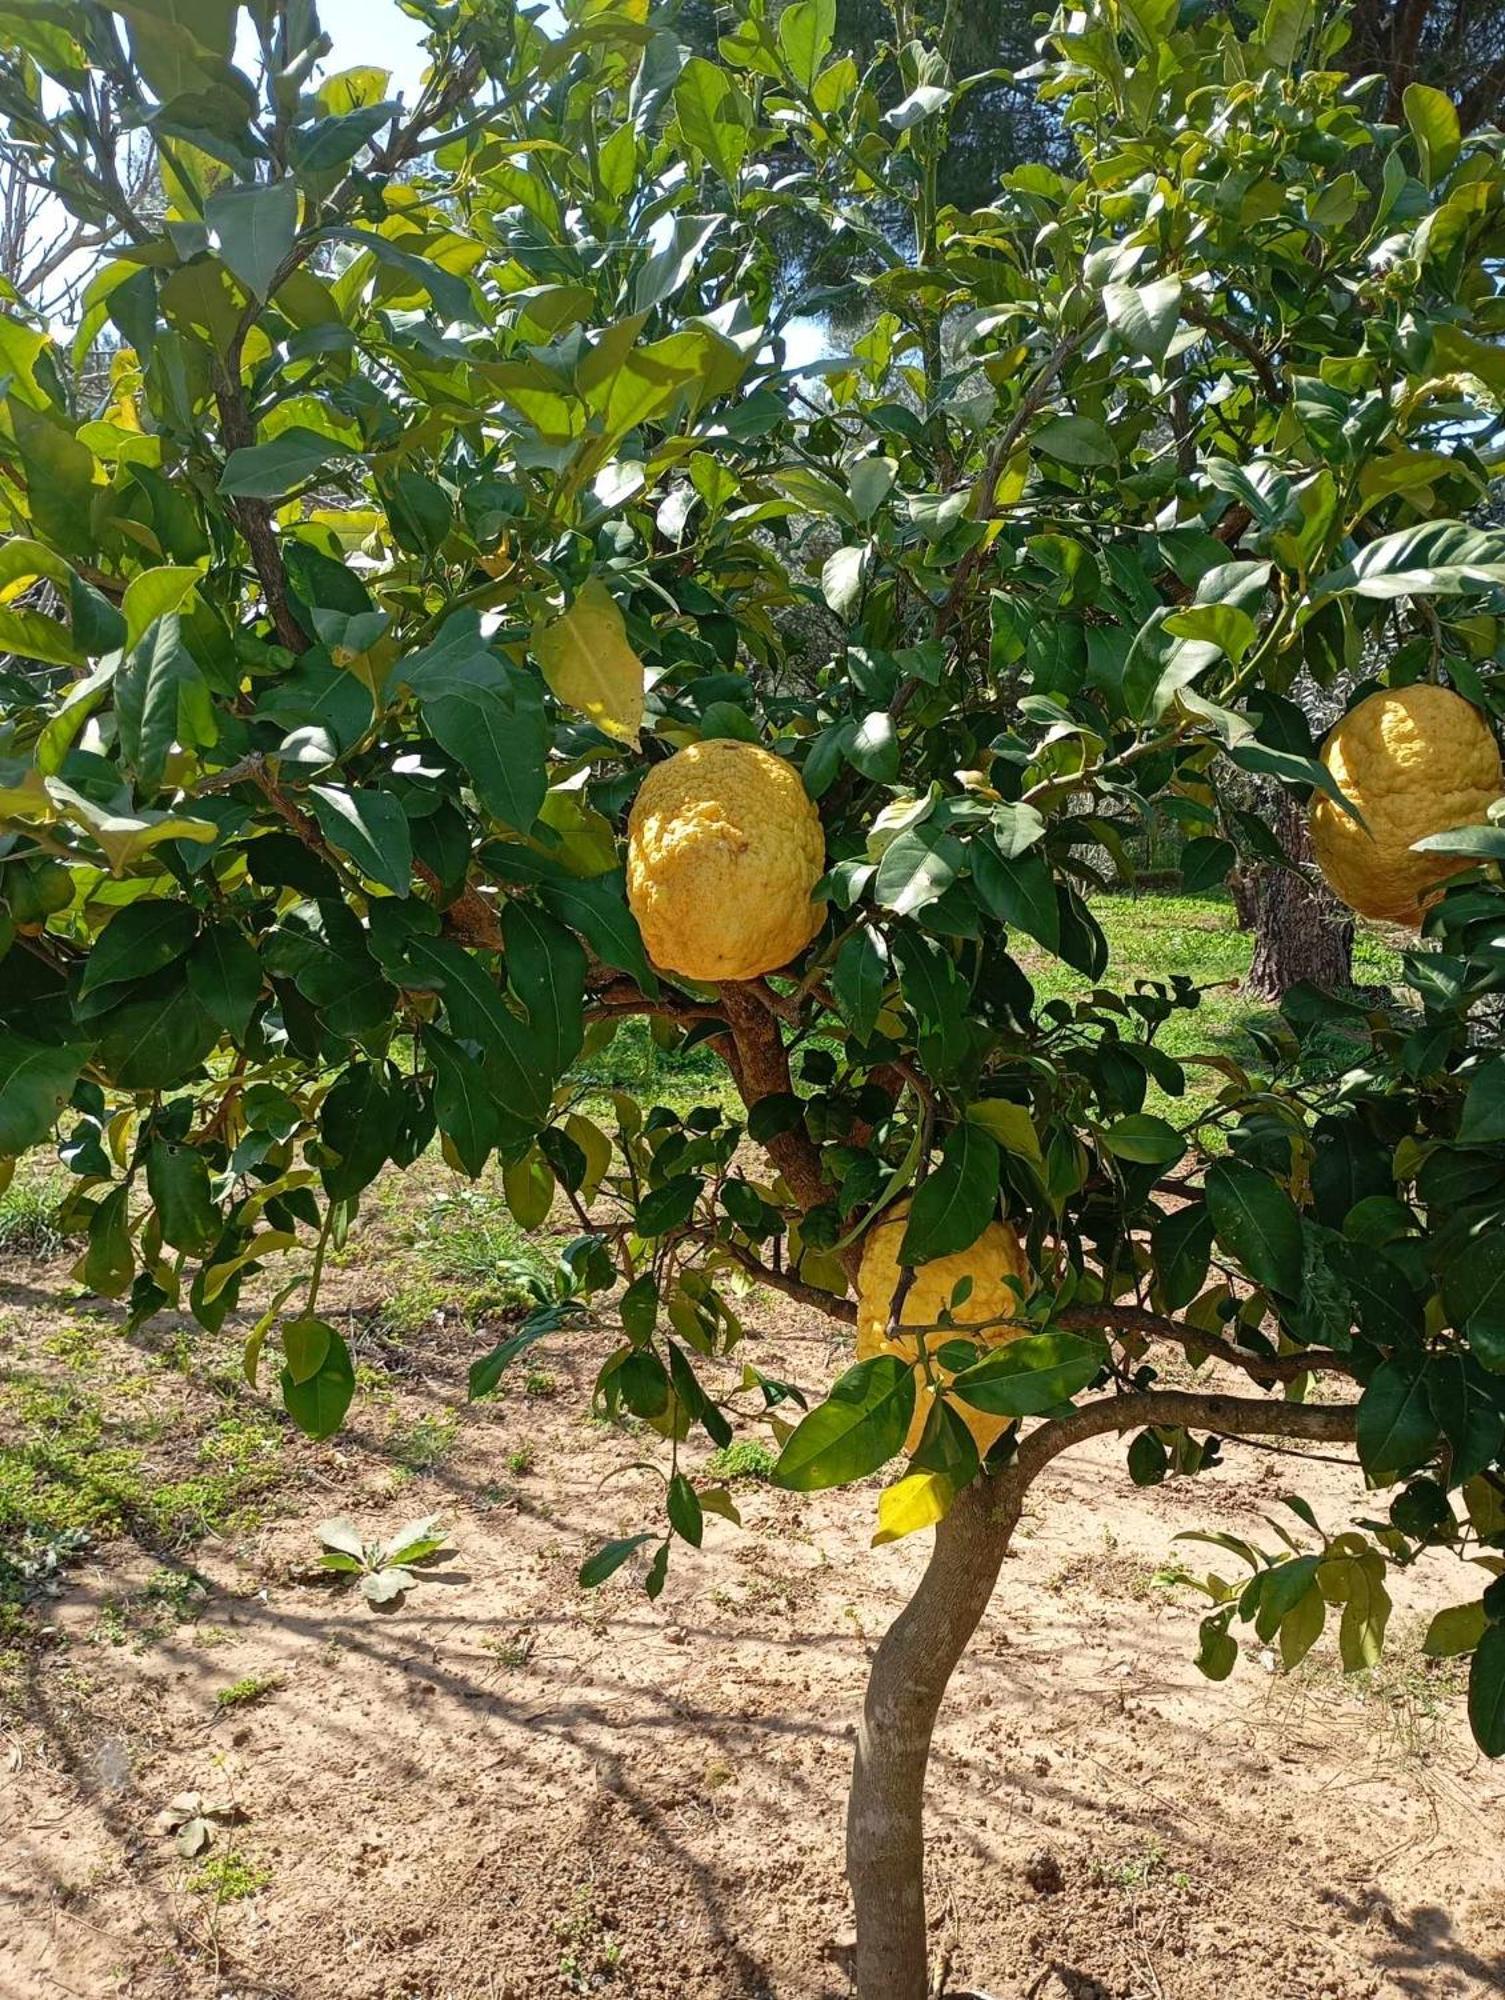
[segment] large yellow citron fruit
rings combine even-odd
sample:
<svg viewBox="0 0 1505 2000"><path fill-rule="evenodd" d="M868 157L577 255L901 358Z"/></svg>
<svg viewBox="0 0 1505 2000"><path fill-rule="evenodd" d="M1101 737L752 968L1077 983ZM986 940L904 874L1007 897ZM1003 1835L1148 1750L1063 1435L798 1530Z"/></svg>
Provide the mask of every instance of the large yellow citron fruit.
<svg viewBox="0 0 1505 2000"><path fill-rule="evenodd" d="M937 1326L962 1278L972 1279L971 1293L951 1314L959 1337L967 1337L967 1328L992 1320L1016 1317L1030 1281L1023 1246L1014 1230L1002 1221L991 1222L969 1248L919 1265L902 1303L899 1328L892 1340L886 1333L902 1271L899 1258L909 1207L902 1202L866 1235L858 1278L856 1354L860 1361L888 1352L912 1362L920 1358L920 1340L902 1328ZM954 1405L972 1434L980 1454L984 1454L1013 1420ZM905 1449L911 1453L918 1447L930 1409L932 1391L922 1378L917 1378L916 1410ZM1030 1331L1029 1327L997 1325L976 1336L986 1346L1002 1346ZM947 1336L932 1336L928 1342L932 1354ZM950 1373L936 1365L939 1377L949 1381Z"/></svg>
<svg viewBox="0 0 1505 2000"><path fill-rule="evenodd" d="M629 815L627 894L651 960L660 968L702 982L749 980L790 963L820 928L824 914L809 892L825 869L825 845L821 820L793 766L757 745L720 738L691 745L649 770Z"/></svg>
<svg viewBox="0 0 1505 2000"><path fill-rule="evenodd" d="M1330 799L1319 796L1309 818L1314 857L1337 896L1358 914L1399 924L1418 925L1429 890L1470 864L1465 856L1410 851L1418 838L1485 821L1488 806L1505 790L1498 744L1482 714L1458 694L1429 683L1375 693L1358 704L1332 729L1321 750L1321 760L1366 822L1362 826Z"/></svg>

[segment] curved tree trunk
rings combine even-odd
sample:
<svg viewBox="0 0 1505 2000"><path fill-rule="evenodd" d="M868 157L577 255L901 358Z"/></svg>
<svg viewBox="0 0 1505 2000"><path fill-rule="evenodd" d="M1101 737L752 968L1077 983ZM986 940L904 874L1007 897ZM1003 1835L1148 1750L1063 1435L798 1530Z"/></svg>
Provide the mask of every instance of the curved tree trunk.
<svg viewBox="0 0 1505 2000"><path fill-rule="evenodd" d="M1246 990L1259 998L1277 1000L1301 980L1309 981L1331 991L1352 985L1353 916L1327 889L1295 870L1268 865L1259 868L1253 882L1253 926L1256 942ZM1284 851L1296 862L1309 863L1312 855L1303 810L1283 792L1279 796L1273 829Z"/></svg>
<svg viewBox="0 0 1505 2000"><path fill-rule="evenodd" d="M847 1867L856 1923L855 1989L859 2000L928 2000L929 1975L924 1886L923 1797L932 1730L951 1675L989 1602L1030 1486L1056 1455L1094 1436L1156 1424L1205 1428L1227 1436L1265 1436L1351 1442L1355 1434L1355 1405L1303 1405L1201 1392L1152 1390L1106 1398L1039 1426L1021 1441L1014 1459L997 1474L982 1476L962 1491L936 1530L932 1555L916 1592L885 1635L874 1657L857 1738L847 1817Z"/></svg>
<svg viewBox="0 0 1505 2000"><path fill-rule="evenodd" d="M1020 1512L1022 1492L996 1492L997 1481L980 1480L963 1491L937 1529L932 1557L914 1596L889 1629L874 1656L858 1734L847 1816L847 1867L856 1913L856 1988L862 2000L926 2000L928 1981L922 1826L924 1781L934 1723L952 1673L988 1603Z"/></svg>

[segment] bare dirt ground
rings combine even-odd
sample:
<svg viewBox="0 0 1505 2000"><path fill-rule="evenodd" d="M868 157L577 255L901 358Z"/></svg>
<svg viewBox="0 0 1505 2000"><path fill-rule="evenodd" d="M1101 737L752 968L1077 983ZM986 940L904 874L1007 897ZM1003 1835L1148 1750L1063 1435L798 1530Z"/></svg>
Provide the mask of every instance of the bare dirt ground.
<svg viewBox="0 0 1505 2000"><path fill-rule="evenodd" d="M872 1551L876 1487L807 1499L741 1483L742 1529L711 1519L702 1555L677 1552L663 1599L650 1605L628 1569L595 1594L578 1588L576 1568L603 1539L645 1526L656 1504L646 1439L609 1432L589 1418L592 1345L551 1340L498 1400L467 1406L464 1371L487 1337L443 1304L399 1336L373 1307L410 1282L412 1235L391 1205L343 1261L362 1385L348 1431L328 1446L297 1440L275 1410L276 1384L236 1385L236 1338L139 1336L58 1305L68 1262L0 1264L0 1440L24 1451L70 1407L94 1407L100 1423L67 1475L84 1489L122 1477L110 1450L128 1439L151 1502L230 1463L236 1477L196 1504L228 1515L175 1557L103 1529L7 1653L0 1788L0 1994L180 2000L517 2000L596 1992L642 2000L835 2000L849 1992L841 1832L853 1726L870 1652L924 1565L929 1535ZM1036 1498L990 1614L953 1685L936 1743L928 1817L933 1944L952 1985L1015 2000L1450 2000L1505 1994L1505 1776L1473 1753L1455 1669L1423 1662L1415 1642L1430 1611L1469 1593L1450 1561L1399 1583L1391 1662L1344 1681L1328 1640L1293 1677L1248 1654L1225 1685L1209 1686L1193 1667L1198 1599L1160 1573L1177 1560L1228 1568L1233 1559L1171 1539L1183 1527L1235 1529L1273 1547L1264 1517L1298 1489L1336 1531L1355 1498L1354 1476L1331 1464L1231 1446L1225 1469L1140 1493L1108 1445L1061 1462ZM452 1552L384 1613L315 1572L317 1522L344 1513L372 1536L437 1509ZM839 1369L845 1342L815 1318L762 1296L748 1300L749 1352L760 1366L814 1387ZM156 1816L185 1790L235 1806L204 1856L182 1858Z"/></svg>

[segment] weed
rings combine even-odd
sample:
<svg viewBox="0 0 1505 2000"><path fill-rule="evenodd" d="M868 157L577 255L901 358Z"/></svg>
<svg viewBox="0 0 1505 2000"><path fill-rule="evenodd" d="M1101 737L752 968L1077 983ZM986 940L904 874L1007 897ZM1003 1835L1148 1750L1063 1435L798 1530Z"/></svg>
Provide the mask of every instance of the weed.
<svg viewBox="0 0 1505 2000"><path fill-rule="evenodd" d="M255 1895L270 1885L273 1876L267 1867L250 1859L233 1848L218 1856L212 1856L203 1861L190 1878L188 1885L193 1893L212 1897L217 1905L245 1899Z"/></svg>
<svg viewBox="0 0 1505 2000"><path fill-rule="evenodd" d="M531 1443L524 1442L510 1449L507 1453L504 1461L508 1471L516 1477L525 1477L533 1471L536 1463L536 1453Z"/></svg>
<svg viewBox="0 0 1505 2000"><path fill-rule="evenodd" d="M279 1673L247 1675L219 1690L215 1697L216 1707L223 1711L230 1711L256 1704L280 1690L285 1684L285 1678Z"/></svg>
<svg viewBox="0 0 1505 2000"><path fill-rule="evenodd" d="M408 1523L388 1542L367 1541L346 1517L334 1517L320 1524L317 1535L324 1549L319 1562L325 1570L348 1577L360 1576L362 1593L373 1606L391 1605L419 1580L413 1566L428 1562L446 1546L438 1514Z"/></svg>
<svg viewBox="0 0 1505 2000"><path fill-rule="evenodd" d="M415 1246L428 1269L437 1276L487 1290L487 1296L503 1306L523 1303L528 1297L524 1281L527 1273L542 1275L547 1267L544 1258L514 1221L503 1200L480 1189L463 1189L435 1200L415 1234ZM510 1279L509 1265L518 1271L515 1283Z"/></svg>
<svg viewBox="0 0 1505 2000"><path fill-rule="evenodd" d="M706 1461L704 1469L708 1476L732 1482L740 1481L765 1483L770 1479L778 1456L763 1440L746 1439L716 1450Z"/></svg>
<svg viewBox="0 0 1505 2000"><path fill-rule="evenodd" d="M399 1342L422 1331L447 1302L447 1295L443 1286L431 1278L418 1278L400 1287L380 1307L373 1319L373 1330Z"/></svg>
<svg viewBox="0 0 1505 2000"><path fill-rule="evenodd" d="M623 1942L607 1927L596 1908L593 1885L585 1884L576 1887L568 1911L555 1920L555 1931L562 1944L558 1967L559 1975L569 1993L586 1994L595 1991L604 1980L613 1978L623 1959Z"/></svg>
<svg viewBox="0 0 1505 2000"><path fill-rule="evenodd" d="M412 1475L423 1476L435 1473L452 1455L458 1442L459 1418L448 1412L440 1414L426 1413L410 1420L395 1422L387 1436L387 1451L397 1465Z"/></svg>
<svg viewBox="0 0 1505 2000"><path fill-rule="evenodd" d="M495 1634L482 1641L483 1649L493 1655L502 1666L511 1669L516 1669L526 1665L532 1656L536 1643L536 1635L530 1630L524 1630L511 1635Z"/></svg>
<svg viewBox="0 0 1505 2000"><path fill-rule="evenodd" d="M535 1369L527 1372L524 1378L524 1392L527 1397L537 1400L548 1400L558 1395L559 1385L557 1379L551 1371L540 1369Z"/></svg>

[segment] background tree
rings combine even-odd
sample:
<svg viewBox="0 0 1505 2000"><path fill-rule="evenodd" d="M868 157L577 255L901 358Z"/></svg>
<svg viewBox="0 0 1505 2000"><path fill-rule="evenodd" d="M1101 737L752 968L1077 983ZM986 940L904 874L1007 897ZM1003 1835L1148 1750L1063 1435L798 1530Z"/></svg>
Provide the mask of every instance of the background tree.
<svg viewBox="0 0 1505 2000"><path fill-rule="evenodd" d="M236 5L20 6L3 77L7 146L121 231L66 346L22 309L0 315L0 643L10 650L0 762L0 1158L56 1142L86 1241L77 1276L140 1321L174 1305L214 1330L239 1315L251 1380L274 1366L289 1416L316 1438L336 1431L354 1388L350 1351L318 1309L322 1271L380 1170L438 1144L459 1173L500 1170L520 1222L567 1202L581 1227L531 1314L471 1372L480 1396L545 1332L599 1344L598 1404L663 1441L663 1516L587 1561L585 1584L631 1570L651 1594L732 1497L694 1455L748 1421L773 1427L785 1487L832 1487L906 1460L879 1503L882 1538L939 1524L924 1584L878 1650L857 1747L848 1838L863 2000L926 1990L920 1803L931 1724L1037 1474L1086 1437L1125 1434L1135 1480L1193 1473L1243 1435L1350 1444L1390 1517L1331 1534L1311 1519L1236 1583L1211 1575L1200 1662L1229 1672L1237 1619L1298 1660L1334 1613L1346 1666L1372 1664L1384 1642L1387 1565L1442 1546L1468 1555L1471 1591L1432 1643L1471 1656L1471 1722L1486 1752L1504 1751L1505 1061L1498 1044L1501 827L1442 825L1460 869L1389 1006L1298 987L1248 1053L1173 1058L1162 1032L1199 997L1184 976L1118 993L1089 897L1141 827L1175 825L1194 883L1280 849L1230 776L1335 794L1293 687L1439 678L1494 708L1505 541L1459 520L1485 490L1505 392L1495 285L1504 181L1496 138L1465 138L1445 96L1413 85L1402 130L1371 119L1334 66L1335 24L1275 0L1252 32L1141 0L1061 17L1038 86L1082 158L1015 168L980 209L942 199L950 120L968 94L935 29L906 13L873 81L837 39L834 0L747 6L709 59L633 1L576 0L554 36L505 0L425 7L434 64L412 105L365 66L321 74L328 49L305 3L252 8L253 74L235 65ZM792 964L711 979L652 967L623 885L627 807L674 748L771 745L810 803L752 821L777 849L818 809L827 858L811 940ZM871 325L814 391L785 367L775 230L789 210L863 239ZM866 1354L815 1404L745 1360L733 1282L751 1276L852 1324L865 1251L881 1240L892 1282L862 1285ZM639 1013L724 1060L742 1108L675 1112L618 1092L610 1130L578 1109L571 1066ZM159 222L131 213L88 97L103 82L161 153L169 207ZM779 619L815 602L839 638L829 657L787 674ZM1030 1275L978 1318L968 1260L1003 1240ZM1073 998L1039 1002L1028 972L1043 956L1078 975ZM950 1257L964 1266L929 1322L904 1312ZM122 340L103 400L83 370L106 324ZM766 912L719 901L732 941ZM1166 1387L1166 1354L1217 1373Z"/></svg>

